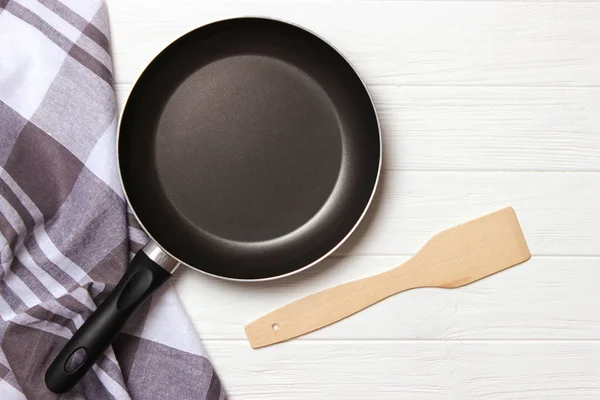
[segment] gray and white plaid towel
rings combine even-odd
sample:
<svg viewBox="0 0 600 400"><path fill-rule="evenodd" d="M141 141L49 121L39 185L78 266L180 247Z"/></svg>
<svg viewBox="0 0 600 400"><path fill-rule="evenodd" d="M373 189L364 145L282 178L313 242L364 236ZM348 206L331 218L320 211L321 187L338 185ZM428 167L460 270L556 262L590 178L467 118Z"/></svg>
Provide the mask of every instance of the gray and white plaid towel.
<svg viewBox="0 0 600 400"><path fill-rule="evenodd" d="M46 389L43 378L46 368L68 339L112 289L124 271L129 259L147 240L127 210L116 167L115 147L117 116L114 96L106 9L100 0L0 0L0 263L0 400L60 398ZM225 399L225 394L199 341L172 288L168 286L141 308L90 373L62 399Z"/></svg>

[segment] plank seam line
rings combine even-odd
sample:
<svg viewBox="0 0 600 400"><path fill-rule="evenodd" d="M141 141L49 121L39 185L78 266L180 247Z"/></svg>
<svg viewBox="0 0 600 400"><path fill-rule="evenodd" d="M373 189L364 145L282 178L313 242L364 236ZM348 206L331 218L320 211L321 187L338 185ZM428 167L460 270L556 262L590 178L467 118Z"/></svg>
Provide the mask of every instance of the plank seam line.
<svg viewBox="0 0 600 400"><path fill-rule="evenodd" d="M543 170L516 169L512 170L500 169L438 169L427 169L403 168L385 167L382 171L397 171L412 172L435 173L442 173L446 172L457 173L545 173L543 174L552 173L559 173L570 174L575 173L596 174L600 173L600 169L562 170L555 170L551 169ZM384 147L384 158L385 156L385 145Z"/></svg>
<svg viewBox="0 0 600 400"><path fill-rule="evenodd" d="M500 84L494 85L460 84L400 84L372 83L367 85L368 87L407 88L445 88L449 89L462 88L480 88L484 89L499 88L504 88L511 89L509 88L538 89L600 89L600 85L512 85L508 84L504 85ZM133 86L134 81L117 81L114 86ZM447 1L445 0L426 0L429 1ZM403 1L411 1L409 0L400 0Z"/></svg>
<svg viewBox="0 0 600 400"><path fill-rule="evenodd" d="M329 256L328 258L337 258L360 257L412 257L415 253L379 253L375 254L334 254ZM570 258L583 258L596 259L600 258L600 254L581 254L579 255L575 254L571 255L559 254L532 254L532 258L555 258L559 259Z"/></svg>
<svg viewBox="0 0 600 400"><path fill-rule="evenodd" d="M374 342L372 343L383 342L414 343L415 342L430 343L471 342L475 343L482 342L492 343L497 342L504 342L508 343L515 342L546 342L550 343L559 342L600 343L600 339L378 339L366 338L344 339L337 339L333 338L329 339L305 339L296 339L287 343L289 344L294 342L301 343L324 343L337 342L341 343L350 342ZM210 338L202 338L200 342L248 342L247 339L224 338L220 339Z"/></svg>

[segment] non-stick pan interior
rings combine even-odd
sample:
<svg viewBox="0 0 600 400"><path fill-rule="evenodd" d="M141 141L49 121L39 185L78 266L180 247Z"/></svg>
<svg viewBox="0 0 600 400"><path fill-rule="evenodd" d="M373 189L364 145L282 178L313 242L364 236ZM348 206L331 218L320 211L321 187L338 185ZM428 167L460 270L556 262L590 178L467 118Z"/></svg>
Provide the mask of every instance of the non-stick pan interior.
<svg viewBox="0 0 600 400"><path fill-rule="evenodd" d="M377 120L369 95L353 69L337 52L319 38L298 27L267 19L245 18L218 22L198 29L177 40L152 61L135 85L129 98L120 124L119 159L122 178L129 201L141 222L155 240L170 253L191 266L212 274L236 279L257 279L283 275L315 262L342 241L358 222L370 200L378 177L380 162L380 138Z"/></svg>

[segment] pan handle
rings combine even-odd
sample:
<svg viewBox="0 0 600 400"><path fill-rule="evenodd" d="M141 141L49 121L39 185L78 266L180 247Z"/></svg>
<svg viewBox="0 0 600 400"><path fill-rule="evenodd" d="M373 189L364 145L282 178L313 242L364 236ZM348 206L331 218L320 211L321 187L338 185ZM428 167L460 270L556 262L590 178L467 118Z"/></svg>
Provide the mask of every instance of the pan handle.
<svg viewBox="0 0 600 400"><path fill-rule="evenodd" d="M166 254L154 242L150 242L136 254L125 273L115 288L108 297L75 333L51 364L46 372L45 379L46 385L53 393L63 393L71 389L92 367L97 360L111 344L128 319L138 307L158 288L167 281L178 265L177 261Z"/></svg>

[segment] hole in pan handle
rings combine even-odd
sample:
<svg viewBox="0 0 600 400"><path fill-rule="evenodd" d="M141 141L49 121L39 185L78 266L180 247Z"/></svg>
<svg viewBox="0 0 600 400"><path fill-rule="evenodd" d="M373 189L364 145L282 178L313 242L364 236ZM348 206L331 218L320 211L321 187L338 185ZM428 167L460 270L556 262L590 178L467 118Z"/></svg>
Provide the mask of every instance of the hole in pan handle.
<svg viewBox="0 0 600 400"><path fill-rule="evenodd" d="M54 393L63 393L74 387L77 383L91 368L97 360L111 344L128 319L139 306L158 288L171 276L177 266L177 262L164 253L154 242L151 242L136 254L125 273L115 288L106 299L75 333L56 357L47 370L45 377L46 386Z"/></svg>

